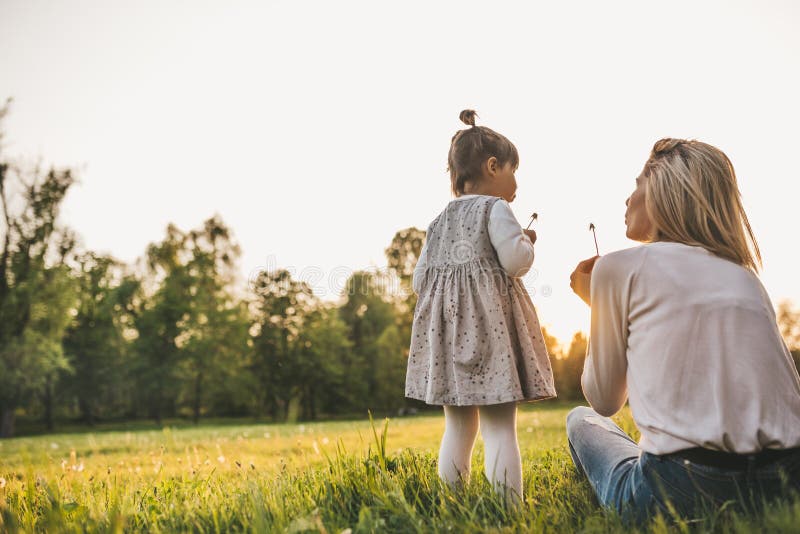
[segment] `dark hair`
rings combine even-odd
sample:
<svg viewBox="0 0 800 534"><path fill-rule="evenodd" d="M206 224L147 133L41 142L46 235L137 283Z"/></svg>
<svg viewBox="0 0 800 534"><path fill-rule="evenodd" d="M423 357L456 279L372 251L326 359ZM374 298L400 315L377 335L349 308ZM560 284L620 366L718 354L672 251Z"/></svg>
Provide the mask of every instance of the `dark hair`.
<svg viewBox="0 0 800 534"><path fill-rule="evenodd" d="M510 163L516 168L520 162L516 147L504 136L484 126L475 126L475 119L477 115L474 110L464 110L459 114L459 119L471 128L458 131L453 137L448 156L448 170L450 174L452 191L456 196L463 194L466 182L480 179L482 175L481 167L483 163L491 157L495 157L502 166Z"/></svg>

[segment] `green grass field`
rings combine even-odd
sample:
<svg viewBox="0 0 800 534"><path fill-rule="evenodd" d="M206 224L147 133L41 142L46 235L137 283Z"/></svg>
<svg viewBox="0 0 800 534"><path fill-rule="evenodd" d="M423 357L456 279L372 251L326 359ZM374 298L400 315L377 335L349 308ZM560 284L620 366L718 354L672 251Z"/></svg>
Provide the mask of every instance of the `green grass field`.
<svg viewBox="0 0 800 534"><path fill-rule="evenodd" d="M443 426L441 415L391 419L384 435L385 421L360 421L283 425L220 425L175 429L59 434L0 441L0 531L123 531L172 532L177 531L348 532L629 532L614 515L599 510L587 482L575 474L567 449L564 428L569 405L547 402L523 406L519 418L519 435L523 456L525 503L521 508L506 507L482 475L482 445L478 442L470 485L456 493L440 485L436 472L436 453ZM726 509L693 521L673 523L657 517L642 531L800 532L800 499L770 507L762 517L741 517ZM634 430L628 414L616 418L628 432Z"/></svg>

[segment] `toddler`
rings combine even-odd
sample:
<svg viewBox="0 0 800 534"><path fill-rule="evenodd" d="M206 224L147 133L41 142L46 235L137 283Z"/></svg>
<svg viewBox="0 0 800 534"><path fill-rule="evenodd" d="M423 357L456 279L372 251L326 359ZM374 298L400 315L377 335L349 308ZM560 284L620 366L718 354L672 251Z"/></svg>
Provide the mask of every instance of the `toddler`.
<svg viewBox="0 0 800 534"><path fill-rule="evenodd" d="M406 396L444 407L445 425L438 462L439 476L452 486L469 478L472 448L480 425L485 447L485 474L496 489L516 501L522 499L522 468L516 429L517 402L553 398L555 391L550 363L534 306L520 279L531 267L534 257L535 231L522 229L508 205L516 196L515 172L519 162L517 148L505 137L486 127L475 125L475 111L464 110L459 118L470 127L453 135L447 163L454 197L427 228L427 237L413 275L413 288L418 297L414 315L406 382Z"/></svg>

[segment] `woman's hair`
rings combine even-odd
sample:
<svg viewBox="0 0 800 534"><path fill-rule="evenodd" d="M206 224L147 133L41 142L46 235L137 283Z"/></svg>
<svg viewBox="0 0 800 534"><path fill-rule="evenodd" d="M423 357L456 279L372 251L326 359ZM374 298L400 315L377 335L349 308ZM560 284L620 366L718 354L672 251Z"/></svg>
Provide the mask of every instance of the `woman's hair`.
<svg viewBox="0 0 800 534"><path fill-rule="evenodd" d="M457 196L463 194L467 182L479 180L482 176L481 165L491 157L495 157L500 165L511 163L514 168L518 167L519 161L517 149L507 138L485 126L475 126L475 119L477 115L474 110L463 110L459 116L460 120L471 127L459 131L453 136L448 156L448 170L450 174L452 192Z"/></svg>
<svg viewBox="0 0 800 534"><path fill-rule="evenodd" d="M732 163L721 150L700 141L665 138L656 142L642 172L646 182L646 210L654 226L656 239L678 242L693 246L698 246L756 272L761 264L760 250L743 207Z"/></svg>

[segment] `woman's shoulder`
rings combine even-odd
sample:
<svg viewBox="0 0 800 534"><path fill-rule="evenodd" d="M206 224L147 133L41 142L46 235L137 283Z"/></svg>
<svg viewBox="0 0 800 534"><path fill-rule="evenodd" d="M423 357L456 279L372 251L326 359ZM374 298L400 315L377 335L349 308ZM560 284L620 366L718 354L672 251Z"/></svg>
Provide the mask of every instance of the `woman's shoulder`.
<svg viewBox="0 0 800 534"><path fill-rule="evenodd" d="M715 257L712 253L701 247L687 245L683 243L659 241L639 245L632 247L615 251L605 255L598 259L597 264L605 264L609 267L624 268L641 267L647 258L663 258L672 257L684 259L690 256L706 257L710 256Z"/></svg>
<svg viewBox="0 0 800 534"><path fill-rule="evenodd" d="M631 270L636 267L640 266L646 256L650 253L646 244L619 250L600 256L596 262L595 269L599 268L619 270Z"/></svg>

